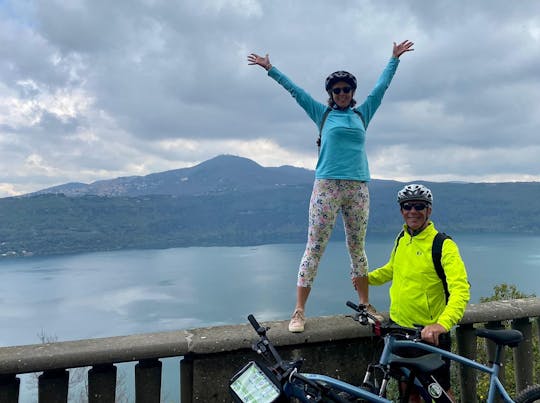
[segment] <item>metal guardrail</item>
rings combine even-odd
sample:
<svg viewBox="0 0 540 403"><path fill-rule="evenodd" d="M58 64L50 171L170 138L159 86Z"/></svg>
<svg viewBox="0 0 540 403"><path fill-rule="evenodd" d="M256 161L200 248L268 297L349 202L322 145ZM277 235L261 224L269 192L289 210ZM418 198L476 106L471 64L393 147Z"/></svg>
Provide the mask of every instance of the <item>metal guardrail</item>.
<svg viewBox="0 0 540 403"><path fill-rule="evenodd" d="M88 386L89 402L114 402L117 372L115 364L126 362L138 362L135 368L135 393L137 402L160 402L162 369L160 359L170 357L183 357L181 364L181 397L183 403L195 401L230 401L226 391L229 376L233 373L236 362L242 362L249 353L254 334L248 325L235 325L123 336L0 348L0 402L19 403L20 374L39 372L38 393L40 403L67 402L69 368L91 367L88 373ZM501 327L504 321L511 321L511 326L523 332L526 338L514 352L517 385L520 390L533 381L532 350L533 338L530 318L540 318L540 297L469 305L464 317L456 331L458 353L473 358L477 352L473 325L480 324L490 327ZM356 349L356 343L364 344L364 352L372 348L373 339L369 329L360 327L347 316L308 318L308 331L300 334L288 333L286 321L264 323L270 325L269 336L276 345L290 349L293 354L299 349L327 349L330 345L337 346L334 352L349 348ZM462 398L469 402L476 399L476 383L470 380L475 378L466 369L462 369L460 378ZM215 374L201 373L197 368L206 360L211 360L210 368ZM339 362L335 370L346 379L343 361Z"/></svg>

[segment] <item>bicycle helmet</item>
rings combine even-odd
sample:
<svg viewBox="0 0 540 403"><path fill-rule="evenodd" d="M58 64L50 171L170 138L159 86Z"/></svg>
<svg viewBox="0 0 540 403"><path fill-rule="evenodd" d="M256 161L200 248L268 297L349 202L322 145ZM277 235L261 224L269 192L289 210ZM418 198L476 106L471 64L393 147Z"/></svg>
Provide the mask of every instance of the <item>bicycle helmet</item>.
<svg viewBox="0 0 540 403"><path fill-rule="evenodd" d="M399 204L408 201L415 200L419 200L427 202L431 205L433 201L433 197L430 189L420 184L409 184L399 191L397 195L397 200Z"/></svg>
<svg viewBox="0 0 540 403"><path fill-rule="evenodd" d="M343 81L347 83L356 91L357 85L357 81L354 75L345 71L336 71L328 76L326 79L325 86L327 93L331 89L334 84L340 81Z"/></svg>

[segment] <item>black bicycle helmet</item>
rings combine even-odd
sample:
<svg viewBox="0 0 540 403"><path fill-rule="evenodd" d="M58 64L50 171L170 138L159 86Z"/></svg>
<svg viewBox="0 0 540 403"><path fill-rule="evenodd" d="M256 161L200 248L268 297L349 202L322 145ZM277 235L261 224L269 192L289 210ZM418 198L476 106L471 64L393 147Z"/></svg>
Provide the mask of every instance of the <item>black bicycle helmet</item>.
<svg viewBox="0 0 540 403"><path fill-rule="evenodd" d="M397 196L397 200L399 204L403 203L407 201L417 200L428 202L426 203L432 204L433 201L433 197L430 189L420 184L409 184L399 191Z"/></svg>
<svg viewBox="0 0 540 403"><path fill-rule="evenodd" d="M347 83L356 91L357 85L357 81L354 75L345 71L336 71L327 77L325 82L325 86L327 93L331 89L334 84L340 81L343 81Z"/></svg>

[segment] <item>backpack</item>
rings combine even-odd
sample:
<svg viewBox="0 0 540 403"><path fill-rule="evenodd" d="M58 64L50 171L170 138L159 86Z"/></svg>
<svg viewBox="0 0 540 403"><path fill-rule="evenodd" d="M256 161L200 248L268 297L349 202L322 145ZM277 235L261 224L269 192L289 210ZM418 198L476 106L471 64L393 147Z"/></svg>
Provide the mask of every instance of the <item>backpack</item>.
<svg viewBox="0 0 540 403"><path fill-rule="evenodd" d="M328 107L324 113L320 126L319 131L319 135L317 140L316 143L317 144L319 153L320 153L321 139L322 130L328 115L332 109ZM365 128L365 123L364 119L362 115L359 111L353 109L353 110L360 118Z"/></svg>
<svg viewBox="0 0 540 403"><path fill-rule="evenodd" d="M453 239L448 235L439 231L434 238L432 246L432 258L435 269L442 283L447 303L450 295L448 289L445 273L441 263L442 254L442 250L443 244L446 239ZM402 230L397 237L394 252L397 248L400 240L404 235L404 230Z"/></svg>

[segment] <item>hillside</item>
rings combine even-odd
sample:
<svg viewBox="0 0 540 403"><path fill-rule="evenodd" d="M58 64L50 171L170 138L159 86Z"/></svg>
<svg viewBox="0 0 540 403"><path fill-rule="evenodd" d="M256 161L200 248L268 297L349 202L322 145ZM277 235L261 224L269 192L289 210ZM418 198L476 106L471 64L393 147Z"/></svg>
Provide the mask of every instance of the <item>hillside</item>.
<svg viewBox="0 0 540 403"><path fill-rule="evenodd" d="M265 168L245 158L220 156L194 167L154 174L142 177L120 178L88 184L67 184L21 197L0 199L0 256L44 255L106 250L158 248L211 245L251 245L267 243L305 242L308 204L313 180L313 172L293 167ZM539 205L535 202L540 196L540 183L498 183L494 184L452 183L424 183L431 187L435 195L433 218L439 228L448 233L463 232L506 232L540 234ZM368 233L397 233L401 224L401 220L395 199L396 191L404 185L398 182L374 180L370 183L371 211ZM343 230L339 219L333 239L343 239Z"/></svg>
<svg viewBox="0 0 540 403"><path fill-rule="evenodd" d="M235 156L221 155L193 167L173 170L142 176L134 176L98 181L90 184L76 183L70 183L46 189L30 194L30 196L42 194L63 194L70 197L89 195L106 196L125 196L129 197L147 195L194 195L217 194L238 191L255 191L265 189L273 189L282 186L311 183L315 172L304 169L288 166L273 168L265 168L251 160Z"/></svg>

